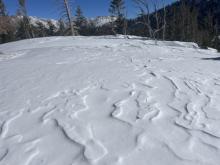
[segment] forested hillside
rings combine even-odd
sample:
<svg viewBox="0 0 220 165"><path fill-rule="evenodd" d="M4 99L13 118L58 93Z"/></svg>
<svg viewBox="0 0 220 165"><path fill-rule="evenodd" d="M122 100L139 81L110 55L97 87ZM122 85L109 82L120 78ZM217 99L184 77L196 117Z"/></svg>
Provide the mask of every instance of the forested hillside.
<svg viewBox="0 0 220 165"><path fill-rule="evenodd" d="M209 46L214 47L220 49L220 43L219 39L220 31L220 0L181 0L166 7L164 12L164 9L160 9L157 11L150 14L150 19L151 27L156 28L157 24L154 18L158 15L159 19L165 15L166 19L166 24L165 37L162 30L158 32L157 37L161 39L170 40L186 41L190 41L198 43L201 47L205 47ZM129 30L131 34L135 35L150 36L148 28L146 28L144 24L140 24L137 22L143 22L147 19L148 15L142 15L134 19L129 21ZM159 20L159 24L164 23Z"/></svg>
<svg viewBox="0 0 220 165"><path fill-rule="evenodd" d="M218 36L220 35L220 0L183 0L168 7L167 22L168 26L167 31L167 39L170 40L191 41L199 43L202 47L211 46L220 49L220 44Z"/></svg>

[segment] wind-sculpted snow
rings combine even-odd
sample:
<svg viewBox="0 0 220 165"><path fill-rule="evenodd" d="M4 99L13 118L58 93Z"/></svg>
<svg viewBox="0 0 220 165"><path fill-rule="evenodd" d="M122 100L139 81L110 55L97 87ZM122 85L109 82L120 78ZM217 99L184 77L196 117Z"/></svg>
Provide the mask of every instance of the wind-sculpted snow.
<svg viewBox="0 0 220 165"><path fill-rule="evenodd" d="M216 60L220 55L212 49L206 50L199 49L195 43L167 42L158 42L158 46L152 41L130 35L128 40L121 37L105 36L103 37L57 37L27 40L6 44L0 46L0 165L126 165L170 165L174 164L181 165L220 165L220 70L220 61Z"/></svg>

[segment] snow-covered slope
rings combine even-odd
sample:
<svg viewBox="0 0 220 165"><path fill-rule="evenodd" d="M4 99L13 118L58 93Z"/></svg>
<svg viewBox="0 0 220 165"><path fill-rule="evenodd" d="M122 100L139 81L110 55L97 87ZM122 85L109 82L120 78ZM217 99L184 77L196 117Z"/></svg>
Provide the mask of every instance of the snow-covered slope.
<svg viewBox="0 0 220 165"><path fill-rule="evenodd" d="M202 50L192 43L170 42L160 42L155 46L153 41L148 41L133 37L126 39L107 36L105 37L57 37L27 40L1 45L0 46L0 165L7 165L142 165L220 165L220 67L219 54L212 50Z"/></svg>

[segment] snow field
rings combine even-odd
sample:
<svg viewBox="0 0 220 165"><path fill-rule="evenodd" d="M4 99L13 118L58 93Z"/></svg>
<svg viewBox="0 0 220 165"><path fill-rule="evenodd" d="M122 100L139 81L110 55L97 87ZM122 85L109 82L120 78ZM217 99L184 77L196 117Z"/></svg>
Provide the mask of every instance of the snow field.
<svg viewBox="0 0 220 165"><path fill-rule="evenodd" d="M103 36L105 37L56 37L27 40L0 45L0 102L0 165L92 165L168 165L172 164L185 165L216 165L220 163L220 70L220 61L214 59L220 56L215 50L201 50L195 43L167 42L159 42L156 46L153 41L131 36L127 40L122 37Z"/></svg>

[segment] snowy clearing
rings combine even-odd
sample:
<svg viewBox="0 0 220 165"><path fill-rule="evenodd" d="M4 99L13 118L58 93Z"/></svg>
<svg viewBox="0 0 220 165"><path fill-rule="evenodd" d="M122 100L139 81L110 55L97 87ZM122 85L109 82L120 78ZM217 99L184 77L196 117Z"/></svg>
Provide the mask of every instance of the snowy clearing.
<svg viewBox="0 0 220 165"><path fill-rule="evenodd" d="M106 36L104 37L56 37L28 40L0 45L0 165L137 165L216 165L220 163L220 55L213 49L205 50L199 49L196 44L177 42L158 42L158 45L154 45L154 41L144 40L134 37L127 38Z"/></svg>

